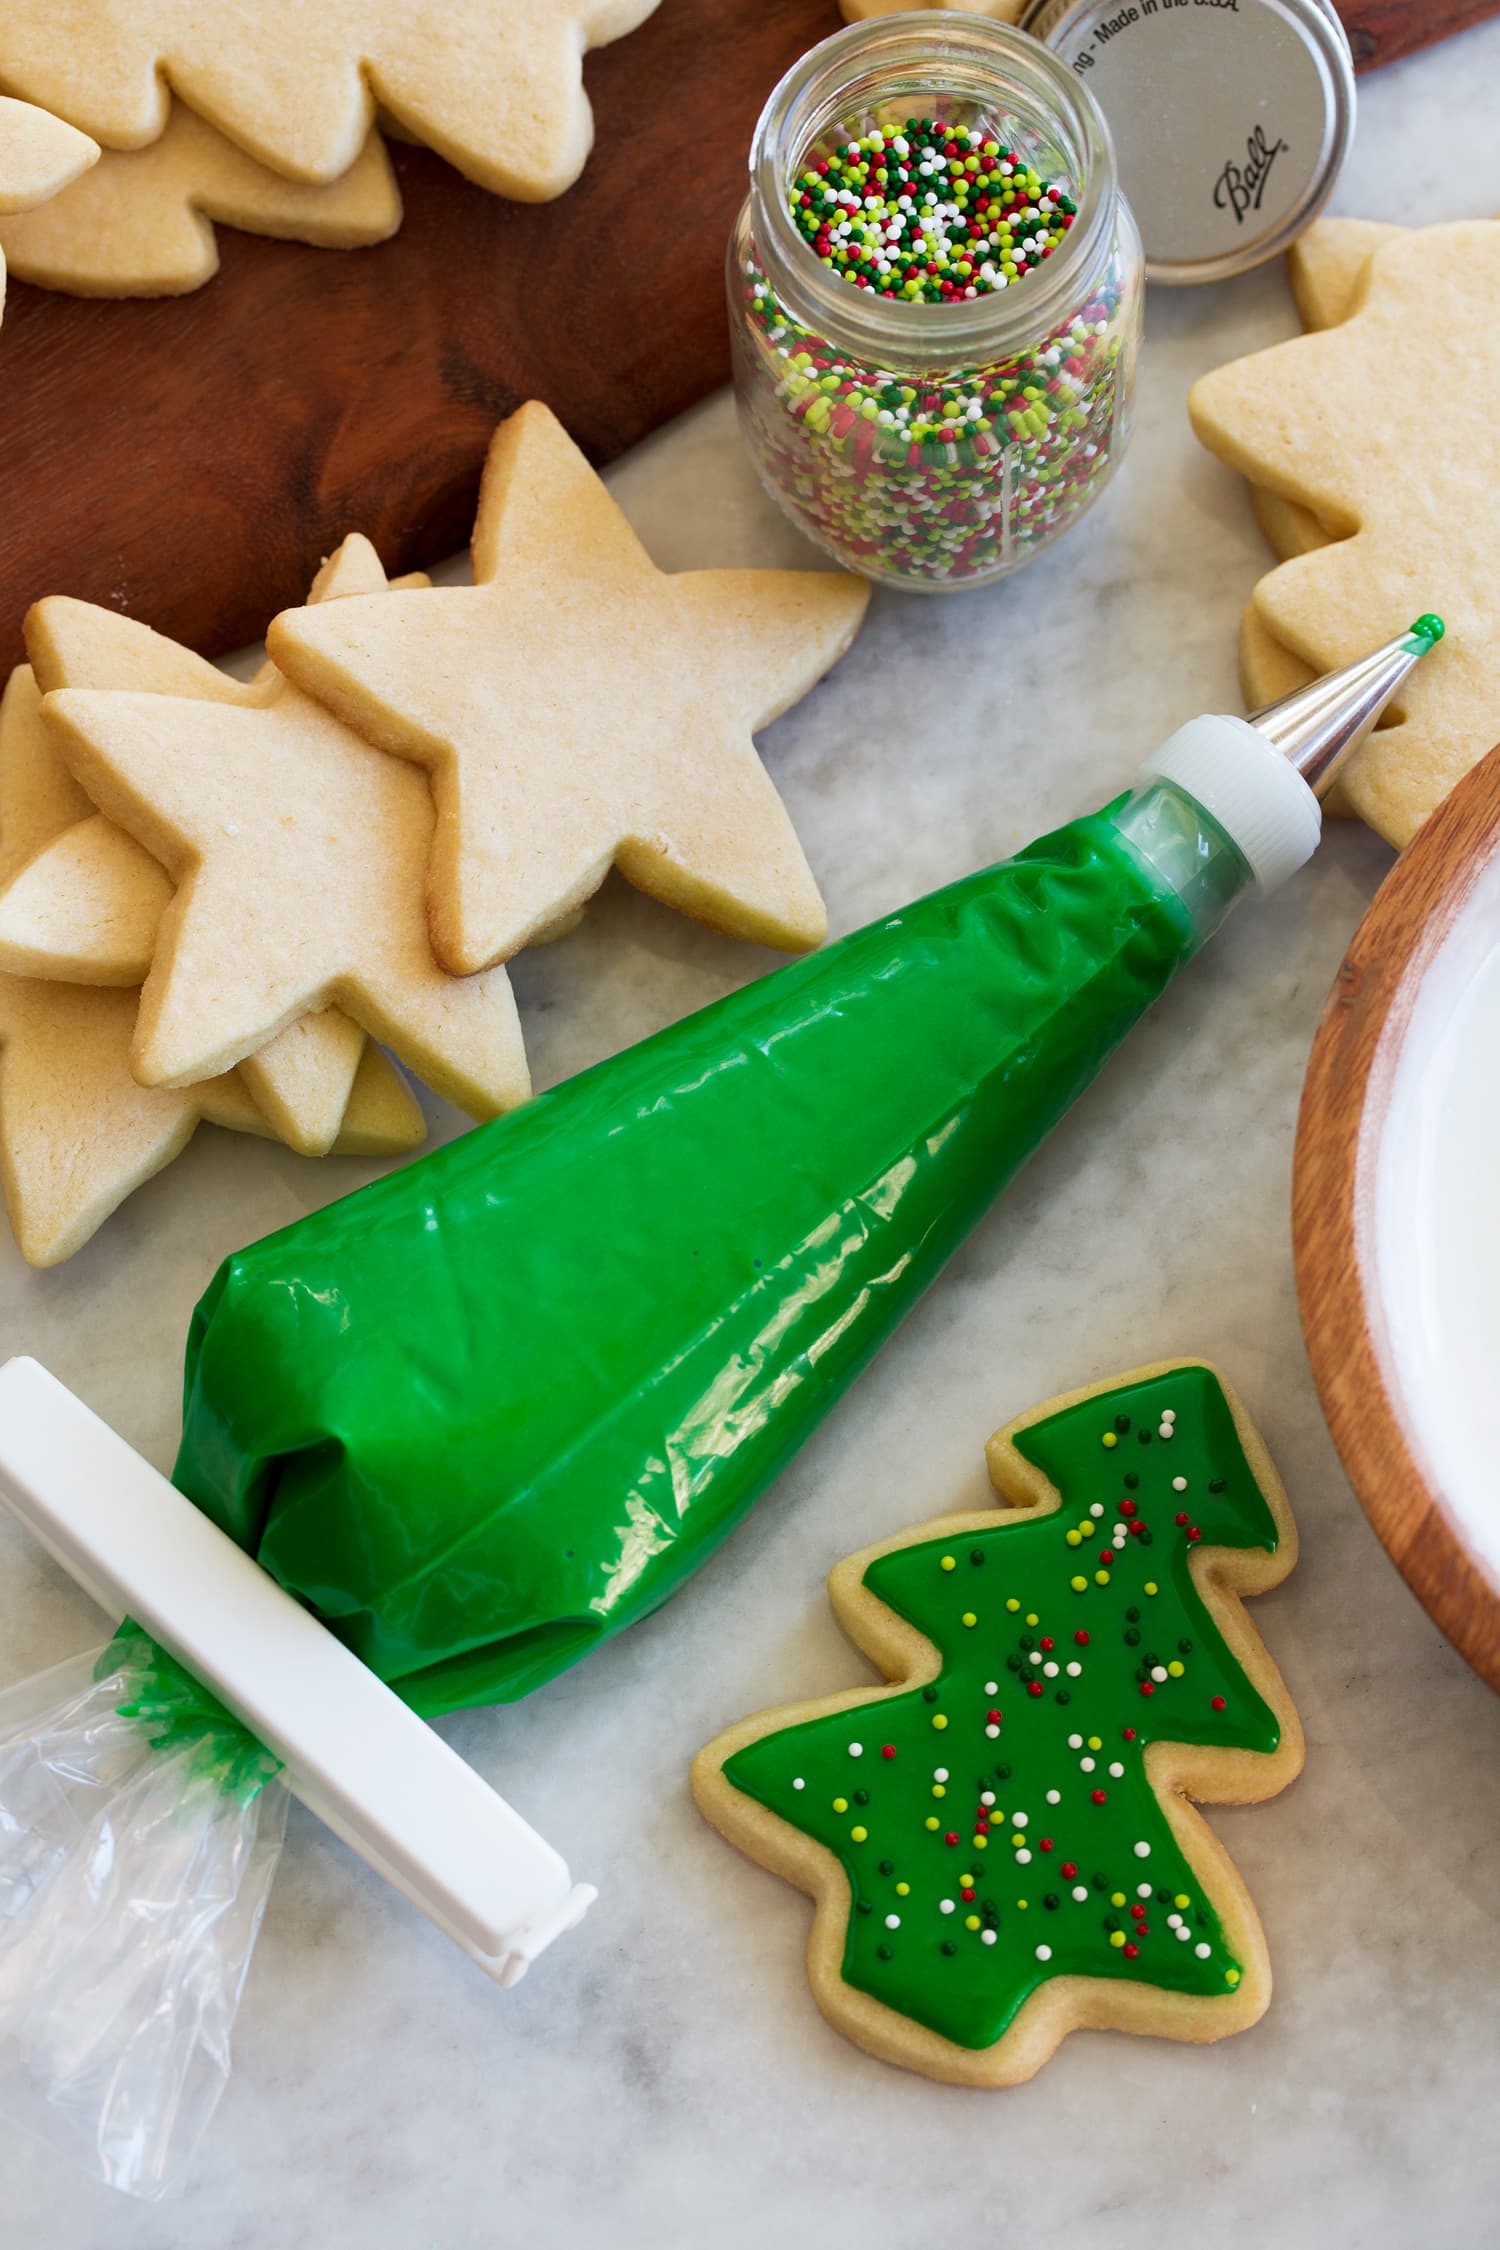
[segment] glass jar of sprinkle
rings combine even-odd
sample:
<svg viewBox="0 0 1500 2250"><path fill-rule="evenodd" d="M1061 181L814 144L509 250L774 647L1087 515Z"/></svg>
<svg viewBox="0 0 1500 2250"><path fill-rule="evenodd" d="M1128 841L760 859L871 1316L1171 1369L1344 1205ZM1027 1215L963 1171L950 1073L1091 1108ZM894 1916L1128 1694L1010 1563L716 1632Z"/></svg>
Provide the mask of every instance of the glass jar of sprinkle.
<svg viewBox="0 0 1500 2250"><path fill-rule="evenodd" d="M1003 577L1059 537L1100 495L1128 440L1144 281L1139 236L1117 181L1109 130L1087 87L1040 43L997 22L941 11L857 23L814 49L783 78L762 114L751 153L751 190L731 240L728 271L736 387L743 426L761 478L791 519L841 564L879 582L936 593Z"/></svg>

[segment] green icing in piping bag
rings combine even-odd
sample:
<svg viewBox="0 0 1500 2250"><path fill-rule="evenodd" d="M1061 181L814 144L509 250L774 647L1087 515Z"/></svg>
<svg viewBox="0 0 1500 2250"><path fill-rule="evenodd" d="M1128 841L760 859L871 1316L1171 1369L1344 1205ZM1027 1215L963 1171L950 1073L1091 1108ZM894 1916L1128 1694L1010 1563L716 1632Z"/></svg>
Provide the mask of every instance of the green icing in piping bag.
<svg viewBox="0 0 1500 2250"><path fill-rule="evenodd" d="M520 1697L659 1605L731 1530L901 1319L973 1224L1246 887L1272 888L1316 846L1318 805L1277 741L1315 745L1320 786L1334 760L1329 681L1312 722L1289 701L1259 720L1198 718L1153 755L1134 794L760 982L225 1262L195 1314L176 1482L420 1712ZM1428 641L1414 633L1350 670L1342 749L1360 738ZM1371 666L1390 677L1372 708Z"/></svg>

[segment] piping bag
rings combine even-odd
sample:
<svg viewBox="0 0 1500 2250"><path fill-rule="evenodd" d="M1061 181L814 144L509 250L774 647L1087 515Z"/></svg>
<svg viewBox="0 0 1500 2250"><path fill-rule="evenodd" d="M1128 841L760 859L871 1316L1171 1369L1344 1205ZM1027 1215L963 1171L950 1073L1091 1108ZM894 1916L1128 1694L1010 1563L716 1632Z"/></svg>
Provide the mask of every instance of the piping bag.
<svg viewBox="0 0 1500 2250"><path fill-rule="evenodd" d="M83 1584L135 1619L94 1665L0 1699L0 2106L77 2147L113 2184L154 2196L182 2165L227 2074L229 2030L292 1788L503 1983L581 1913L593 1894L422 1720L525 1695L661 1604L713 1551L822 1418L1138 1018L1246 891L1270 892L1312 854L1321 831L1318 796L1443 627L1426 617L1369 657L1254 716L1196 718L1147 758L1133 791L1018 853L753 984L488 1125L227 1259L195 1312L188 1344L182 1443L170 1485L31 1361L0 1370L0 1491Z"/></svg>

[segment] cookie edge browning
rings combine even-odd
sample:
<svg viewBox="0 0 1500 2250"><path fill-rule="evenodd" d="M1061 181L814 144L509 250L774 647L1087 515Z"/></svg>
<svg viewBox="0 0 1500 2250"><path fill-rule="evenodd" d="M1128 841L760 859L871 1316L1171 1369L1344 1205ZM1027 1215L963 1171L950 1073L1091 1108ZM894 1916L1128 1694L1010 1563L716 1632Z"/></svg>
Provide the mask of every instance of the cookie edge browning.
<svg viewBox="0 0 1500 2250"><path fill-rule="evenodd" d="M1072 1975L1049 1979L1026 2000L1001 2038L985 2050L963 2048L844 1982L842 1967L852 1892L835 1854L729 1783L723 1765L749 1743L794 1724L852 1708L871 1708L937 1678L942 1661L934 1644L864 1587L864 1573L878 1557L934 1539L995 1528L996 1509L945 1515L904 1530L840 1562L829 1575L829 1595L839 1623L852 1642L886 1676L884 1689L859 1688L762 1711L725 1730L699 1752L691 1767L692 1794L708 1823L750 1859L812 1896L816 1908L807 1951L808 1976L818 2007L837 2031L876 2057L945 2083L995 2089L1029 2080L1075 2029L1111 2029L1204 2044L1253 2026L1269 2005L1273 1981L1263 1929L1247 1887L1197 1803L1248 1804L1279 1794L1302 1770L1306 1744L1297 1710L1242 1600L1277 1586L1296 1564L1299 1542L1285 1487L1235 1388L1211 1360L1185 1356L1155 1362L1050 1398L1007 1423L988 1440L986 1458L1002 1521L1007 1514L1057 1512L1062 1494L1014 1445L1018 1433L1077 1405L1183 1369L1204 1369L1221 1387L1248 1465L1277 1525L1276 1550L1202 1547L1189 1563L1194 1582L1229 1650L1278 1719L1281 1740L1275 1752L1156 1742L1145 1752L1146 1775L1193 1873L1202 1885L1244 1973L1235 1992L1213 1997L1166 1992L1148 1983Z"/></svg>

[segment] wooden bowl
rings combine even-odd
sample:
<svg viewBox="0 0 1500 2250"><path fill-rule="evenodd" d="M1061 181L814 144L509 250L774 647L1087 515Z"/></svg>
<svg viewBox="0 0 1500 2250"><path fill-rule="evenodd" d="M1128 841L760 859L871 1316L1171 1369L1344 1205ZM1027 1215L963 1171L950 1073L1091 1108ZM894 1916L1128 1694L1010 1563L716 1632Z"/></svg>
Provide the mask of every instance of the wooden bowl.
<svg viewBox="0 0 1500 2250"><path fill-rule="evenodd" d="M1328 1423L1354 1488L1383 1543L1434 1621L1483 1677L1500 1690L1500 748L1494 750L1430 818L1379 891L1354 936L1323 1013L1304 1083L1292 1191L1294 1250L1304 1334Z"/></svg>

